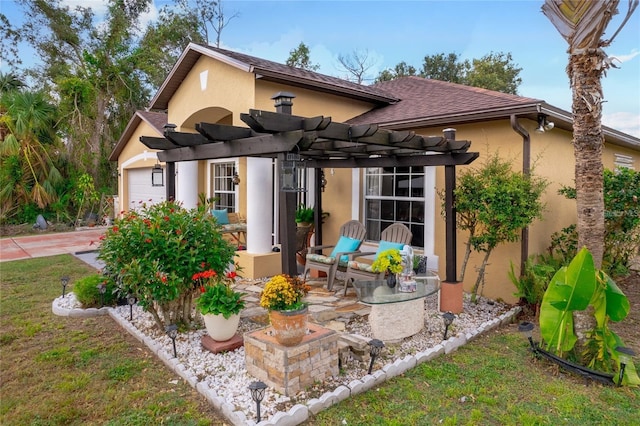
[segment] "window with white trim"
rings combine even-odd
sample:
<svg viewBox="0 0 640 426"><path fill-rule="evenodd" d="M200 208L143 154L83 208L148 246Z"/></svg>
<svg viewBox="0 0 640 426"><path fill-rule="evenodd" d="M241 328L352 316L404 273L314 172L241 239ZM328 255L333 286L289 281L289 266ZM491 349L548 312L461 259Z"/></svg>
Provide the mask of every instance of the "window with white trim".
<svg viewBox="0 0 640 426"><path fill-rule="evenodd" d="M236 186L233 182L233 178L236 173L236 162L219 162L217 163L211 163L210 184L210 188L212 188L212 192L211 196L219 199L215 203L216 209L226 209L230 212L236 212Z"/></svg>
<svg viewBox="0 0 640 426"><path fill-rule="evenodd" d="M424 221L425 207L424 190L425 178L424 167L420 166L410 167L367 168L365 172L365 195L364 218L367 231L367 240L379 241L382 230L396 222L405 224L413 233L412 246L419 247L424 247Z"/></svg>

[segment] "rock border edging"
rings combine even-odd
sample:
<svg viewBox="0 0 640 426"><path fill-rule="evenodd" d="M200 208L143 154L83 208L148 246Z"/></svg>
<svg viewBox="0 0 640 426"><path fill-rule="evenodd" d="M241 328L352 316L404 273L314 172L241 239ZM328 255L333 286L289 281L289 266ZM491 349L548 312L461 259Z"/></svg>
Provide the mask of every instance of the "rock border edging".
<svg viewBox="0 0 640 426"><path fill-rule="evenodd" d="M473 331L452 336L431 348L396 360L371 373L364 376L360 379L351 381L348 385L341 385L332 391L326 392L318 398L309 399L305 405L297 404L286 412L278 412L269 419L258 423L247 418L244 412L236 410L233 405L220 396L204 382L189 374L183 365L166 350L136 328L128 321L122 317L111 307L81 309L77 308L69 309L60 307L58 302L62 295L52 302L52 312L57 316L80 318L108 315L130 334L146 346L168 367L208 400L228 421L237 426L295 426L309 419L310 415L314 415L352 396L365 392L389 379L402 374L418 365L442 355L450 353L486 332L510 323L521 311L521 306L516 306L492 320L483 323Z"/></svg>

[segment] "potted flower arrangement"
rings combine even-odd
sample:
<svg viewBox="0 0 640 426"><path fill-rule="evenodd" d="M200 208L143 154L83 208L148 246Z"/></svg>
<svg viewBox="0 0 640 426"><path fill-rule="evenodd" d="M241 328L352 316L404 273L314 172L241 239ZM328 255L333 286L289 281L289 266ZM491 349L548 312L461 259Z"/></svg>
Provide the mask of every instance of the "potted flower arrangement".
<svg viewBox="0 0 640 426"><path fill-rule="evenodd" d="M279 274L271 278L265 285L260 297L260 305L269 311L269 318L274 331L274 336L279 343L286 346L293 346L298 344L304 337L307 331L307 324L308 308L303 299L311 288L304 281L297 277L292 277L286 274Z"/></svg>
<svg viewBox="0 0 640 426"><path fill-rule="evenodd" d="M235 282L237 275L236 271L231 271L224 275L219 275L212 268L204 271L194 274L192 278L195 282L200 284L200 295L196 300L196 306L203 317L208 334L214 341L225 341L231 339L235 334L239 326L240 312L245 306L244 293L233 290L232 286Z"/></svg>
<svg viewBox="0 0 640 426"><path fill-rule="evenodd" d="M392 288L396 286L396 275L401 273L403 270L403 259L398 249L389 249L381 252L372 264L371 267L374 272L386 272L387 276L387 285Z"/></svg>

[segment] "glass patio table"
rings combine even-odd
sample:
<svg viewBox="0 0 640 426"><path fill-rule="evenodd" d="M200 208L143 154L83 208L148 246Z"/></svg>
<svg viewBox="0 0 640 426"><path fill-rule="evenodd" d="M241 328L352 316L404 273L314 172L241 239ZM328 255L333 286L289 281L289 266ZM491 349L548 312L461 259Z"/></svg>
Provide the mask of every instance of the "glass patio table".
<svg viewBox="0 0 640 426"><path fill-rule="evenodd" d="M369 316L369 321L372 331L373 337L386 342L396 342L404 338L412 336L420 332L424 328L425 314L425 307L424 298L438 292L440 288L440 278L434 271L426 271L428 273L412 277L416 282L416 291L408 292L400 291L399 283L391 289L385 280L375 280L371 281L359 280L353 283L359 302L372 306Z"/></svg>

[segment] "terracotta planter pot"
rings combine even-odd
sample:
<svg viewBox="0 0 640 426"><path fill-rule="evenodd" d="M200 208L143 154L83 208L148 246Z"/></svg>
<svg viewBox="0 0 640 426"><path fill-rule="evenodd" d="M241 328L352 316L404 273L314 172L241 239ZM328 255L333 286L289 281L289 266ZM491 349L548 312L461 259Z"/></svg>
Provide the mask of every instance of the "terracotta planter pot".
<svg viewBox="0 0 640 426"><path fill-rule="evenodd" d="M236 334L239 324L240 318L240 314L231 315L228 320L222 315L205 314L207 315L203 315L205 326L210 337L214 340L219 342L229 340Z"/></svg>
<svg viewBox="0 0 640 426"><path fill-rule="evenodd" d="M307 325L308 317L308 306L302 309L294 311L270 311L269 314L271 325L274 331L274 336L278 343L284 346L294 346L300 343L306 334L308 329Z"/></svg>

